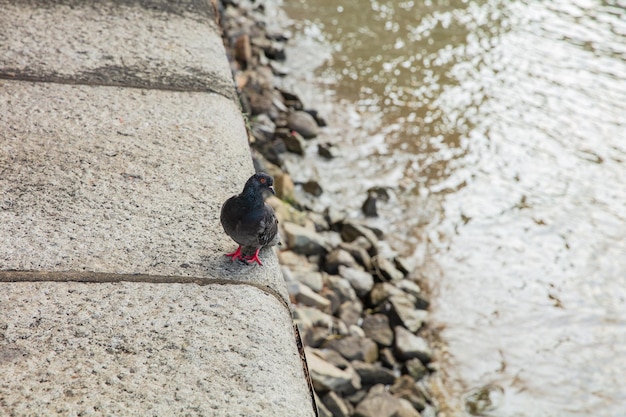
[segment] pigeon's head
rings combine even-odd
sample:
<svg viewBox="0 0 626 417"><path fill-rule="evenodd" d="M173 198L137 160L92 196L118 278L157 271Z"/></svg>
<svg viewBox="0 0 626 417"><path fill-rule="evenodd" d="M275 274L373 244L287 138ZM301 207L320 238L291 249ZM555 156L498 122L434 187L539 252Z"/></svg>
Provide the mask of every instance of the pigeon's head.
<svg viewBox="0 0 626 417"><path fill-rule="evenodd" d="M268 191L275 195L275 191L273 185L273 178L269 175L263 172L259 172L250 177L246 183L245 189L251 189L262 194L266 191Z"/></svg>

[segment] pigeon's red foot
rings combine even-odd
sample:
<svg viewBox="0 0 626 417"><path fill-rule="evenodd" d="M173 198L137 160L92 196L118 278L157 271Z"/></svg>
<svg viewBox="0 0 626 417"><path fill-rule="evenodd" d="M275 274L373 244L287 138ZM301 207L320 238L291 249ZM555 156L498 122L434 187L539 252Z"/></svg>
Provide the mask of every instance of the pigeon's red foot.
<svg viewBox="0 0 626 417"><path fill-rule="evenodd" d="M263 265L261 261L258 256L260 249L259 247L257 250L256 248L255 254L252 256L245 257L244 259L249 263L257 262L259 265Z"/></svg>
<svg viewBox="0 0 626 417"><path fill-rule="evenodd" d="M239 246L235 252L225 254L225 256L227 256L231 258L231 261L234 261L238 259L244 259L244 258L241 252L241 246Z"/></svg>

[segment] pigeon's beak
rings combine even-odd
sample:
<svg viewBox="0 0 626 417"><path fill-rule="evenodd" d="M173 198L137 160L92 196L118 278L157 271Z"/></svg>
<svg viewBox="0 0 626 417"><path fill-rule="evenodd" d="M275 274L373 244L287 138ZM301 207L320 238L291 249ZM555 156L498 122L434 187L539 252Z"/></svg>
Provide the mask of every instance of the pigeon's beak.
<svg viewBox="0 0 626 417"><path fill-rule="evenodd" d="M276 194L275 190L273 186L269 186L268 188L270 192L274 195L276 195Z"/></svg>

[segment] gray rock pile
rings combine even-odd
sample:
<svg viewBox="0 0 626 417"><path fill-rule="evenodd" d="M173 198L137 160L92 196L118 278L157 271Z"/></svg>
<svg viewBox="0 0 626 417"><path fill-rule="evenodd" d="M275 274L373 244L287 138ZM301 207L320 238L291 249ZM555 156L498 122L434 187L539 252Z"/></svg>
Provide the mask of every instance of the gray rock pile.
<svg viewBox="0 0 626 417"><path fill-rule="evenodd" d="M296 198L295 185L283 161L285 151L305 156L309 138L316 137L325 124L315 111L307 110L296 94L275 89L273 79L287 74L281 62L285 59L284 44L288 35L268 32L262 2L246 0L223 1L221 21L235 79L244 111L249 115L250 137L256 168L274 175L277 195L267 201L274 207L285 246L278 254L293 306L293 316L300 329L320 416L401 417L433 416L437 414L424 380L434 368L431 349L421 334L428 319L428 301L411 271L400 258L390 255L381 233L358 220L348 219L331 208L322 213L307 209L310 205ZM322 187L312 178L301 183L309 199L323 193ZM331 148L323 144L318 151L324 157L341 157Z"/></svg>

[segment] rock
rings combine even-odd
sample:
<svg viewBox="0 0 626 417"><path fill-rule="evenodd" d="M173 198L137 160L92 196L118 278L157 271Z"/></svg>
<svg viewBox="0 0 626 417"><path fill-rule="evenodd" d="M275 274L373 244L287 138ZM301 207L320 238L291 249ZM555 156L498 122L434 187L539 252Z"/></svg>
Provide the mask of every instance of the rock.
<svg viewBox="0 0 626 417"><path fill-rule="evenodd" d="M393 371L383 367L379 364L375 364L358 361L353 361L351 364L361 379L361 383L365 386L377 384L378 383L388 385L393 384L396 377Z"/></svg>
<svg viewBox="0 0 626 417"><path fill-rule="evenodd" d="M324 118L320 116L318 111L313 109L305 109L304 111L312 116L316 122L319 127L325 127L327 126L327 122Z"/></svg>
<svg viewBox="0 0 626 417"><path fill-rule="evenodd" d="M323 281L322 274L318 272L310 271L292 271L291 275L293 279L305 285L314 291L318 293L322 290L323 286Z"/></svg>
<svg viewBox="0 0 626 417"><path fill-rule="evenodd" d="M373 393L371 392L357 405L354 416L357 417L396 417L401 406L399 400L387 392Z"/></svg>
<svg viewBox="0 0 626 417"><path fill-rule="evenodd" d="M353 336L356 336L360 338L365 338L366 336L362 328L355 324L349 326L349 334Z"/></svg>
<svg viewBox="0 0 626 417"><path fill-rule="evenodd" d="M288 116L287 122L289 128L299 133L303 138L307 139L311 139L315 137L319 134L319 128L314 118L309 114L303 111L295 111Z"/></svg>
<svg viewBox="0 0 626 417"><path fill-rule="evenodd" d="M333 275L327 275L325 278L325 282L328 288L334 292L338 295L342 303L346 301L354 301L358 300L356 293L348 281L341 277Z"/></svg>
<svg viewBox="0 0 626 417"><path fill-rule="evenodd" d="M380 345L383 346L392 346L394 334L389 324L389 321L387 316L383 314L375 314L364 317L362 324L362 328L366 336L370 338Z"/></svg>
<svg viewBox="0 0 626 417"><path fill-rule="evenodd" d="M403 375L396 379L394 383L390 388L390 392L395 396L406 400L410 402L416 410L420 411L424 410L426 403L424 396L412 377L408 375Z"/></svg>
<svg viewBox="0 0 626 417"><path fill-rule="evenodd" d="M418 284L412 281L407 279L403 279L394 284L395 286L413 297L415 308L419 309L426 310L430 304L428 299L424 296Z"/></svg>
<svg viewBox="0 0 626 417"><path fill-rule="evenodd" d="M323 231L319 232L319 235L322 236L329 246L332 248L336 247L342 242L340 234L334 231L326 230L327 231Z"/></svg>
<svg viewBox="0 0 626 417"><path fill-rule="evenodd" d="M306 255L325 255L328 251L326 243L322 237L315 232L293 223L285 223L283 227L285 232L288 246L291 249L295 252Z"/></svg>
<svg viewBox="0 0 626 417"><path fill-rule="evenodd" d="M236 39L234 48L235 50L235 58L238 63L242 69L246 69L252 58L252 54L250 42L250 38L248 34L243 34Z"/></svg>
<svg viewBox="0 0 626 417"><path fill-rule="evenodd" d="M372 245L365 247L363 246L363 242L369 243L366 238L361 237L350 243L345 242L341 242L338 246L339 249L347 251L354 259L357 263L364 267L367 272L372 270L371 258L367 250ZM347 264L346 266L354 267L356 266Z"/></svg>
<svg viewBox="0 0 626 417"><path fill-rule="evenodd" d="M383 281L389 281L393 282L402 280L404 278L404 274L397 269L395 267L392 261L381 256L373 257L372 263L378 277Z"/></svg>
<svg viewBox="0 0 626 417"><path fill-rule="evenodd" d="M324 215L314 212L309 212L306 214L308 219L313 223L317 232L327 231L329 230L329 226Z"/></svg>
<svg viewBox="0 0 626 417"><path fill-rule="evenodd" d="M286 203L275 196L271 196L266 199L266 201L274 210L277 217L279 221L279 227L283 226L288 223L294 223L303 226L306 224L306 215L289 204Z"/></svg>
<svg viewBox="0 0 626 417"><path fill-rule="evenodd" d="M318 145L318 154L322 157L328 159L332 159L337 157L341 155L337 147L329 143L321 143L319 144Z"/></svg>
<svg viewBox="0 0 626 417"><path fill-rule="evenodd" d="M328 207L324 210L324 214L329 224L333 230L340 230L345 219L345 213L341 212L334 207L330 206L332 207Z"/></svg>
<svg viewBox="0 0 626 417"><path fill-rule="evenodd" d="M378 306L388 299L394 295L403 296L405 295L402 290L389 283L383 282L385 283L376 283L369 294L369 300L372 306Z"/></svg>
<svg viewBox="0 0 626 417"><path fill-rule="evenodd" d="M315 405L317 406L318 414L316 417L333 417L332 413L324 404L315 391L314 390Z"/></svg>
<svg viewBox="0 0 626 417"><path fill-rule="evenodd" d="M359 360L370 363L374 362L378 356L378 349L376 343L372 340L368 338L362 338L355 336L349 336L338 339L331 340L325 344L325 347L335 350L345 358L351 361L354 360Z"/></svg>
<svg viewBox="0 0 626 417"><path fill-rule="evenodd" d="M405 276L413 272L417 267L417 262L412 259L399 256L394 257L394 263L397 269L401 271Z"/></svg>
<svg viewBox="0 0 626 417"><path fill-rule="evenodd" d="M368 195L361 208L362 211L365 216L370 217L377 217L378 215L376 206L377 198L375 194L373 193L368 193Z"/></svg>
<svg viewBox="0 0 626 417"><path fill-rule="evenodd" d="M282 200L291 201L294 197L294 192L295 186L292 180L290 174L282 173L278 175L274 175L274 187L276 194L276 196Z"/></svg>
<svg viewBox="0 0 626 417"><path fill-rule="evenodd" d="M345 242L351 242L360 237L366 238L369 243L373 246L377 245L378 239L375 233L370 229L364 226L359 224L352 221L347 221L342 224L341 230L341 234L342 238Z"/></svg>
<svg viewBox="0 0 626 417"><path fill-rule="evenodd" d="M274 122L265 114L259 114L250 122L251 128L251 132L254 138L260 141L265 142L269 141L273 139L274 133L276 126Z"/></svg>
<svg viewBox="0 0 626 417"><path fill-rule="evenodd" d="M359 322L362 311L362 304L358 301L346 301L341 304L338 310L339 314L339 318L347 325L349 326L357 324Z"/></svg>
<svg viewBox="0 0 626 417"><path fill-rule="evenodd" d="M348 369L348 370L352 369L349 361L347 360L337 352L333 350L327 349L322 350L316 350L315 353L323 359L340 369L344 370Z"/></svg>
<svg viewBox="0 0 626 417"><path fill-rule="evenodd" d="M400 295L394 295L389 298L393 313L408 330L412 332L417 332L428 318L428 312L424 310L417 310L414 303L409 299L407 295L404 294Z"/></svg>
<svg viewBox="0 0 626 417"><path fill-rule="evenodd" d="M340 369L318 356L309 348L305 348L306 358L312 382L314 387L317 392L333 391L338 392L351 391L353 387L352 381L354 374L347 370Z"/></svg>
<svg viewBox="0 0 626 417"><path fill-rule="evenodd" d="M366 296L372 289L374 285L374 280L371 274L356 268L350 268L342 265L338 268L341 276L349 282L356 292L357 296L362 297Z"/></svg>
<svg viewBox="0 0 626 417"><path fill-rule="evenodd" d="M344 266L354 268L358 268L358 264L354 257L346 249L336 248L327 255L325 259L325 270L329 273L333 274L337 274L339 266Z"/></svg>
<svg viewBox="0 0 626 417"><path fill-rule="evenodd" d="M332 390L322 397L322 402L327 409L331 412L333 417L350 417L353 412L353 407Z"/></svg>
<svg viewBox="0 0 626 417"><path fill-rule="evenodd" d="M381 361L382 365L390 369L396 369L399 365L393 353L390 348L384 348L379 350L379 360Z"/></svg>
<svg viewBox="0 0 626 417"><path fill-rule="evenodd" d="M394 330L395 334L395 347L398 354L401 359L406 360L416 358L420 360L424 363L429 363L432 357L432 352L425 339L419 336L417 336L408 330L400 326L396 326Z"/></svg>
<svg viewBox="0 0 626 417"><path fill-rule="evenodd" d="M300 324L306 328L311 328L315 326L330 328L334 327L334 318L328 314L311 307L303 306L299 306L294 309L293 314L295 322Z"/></svg>
<svg viewBox="0 0 626 417"><path fill-rule="evenodd" d="M404 399L398 398L400 406L397 412L396 416L399 417L421 417L420 413L416 410L410 402Z"/></svg>
<svg viewBox="0 0 626 417"><path fill-rule="evenodd" d="M331 329L323 327L314 327L305 331L301 335L304 345L315 348L321 347L326 341L333 337Z"/></svg>
<svg viewBox="0 0 626 417"><path fill-rule="evenodd" d="M309 180L303 184L303 189L308 193L312 195L317 197L321 195L323 193L323 189L322 188L318 182L314 180Z"/></svg>
<svg viewBox="0 0 626 417"><path fill-rule="evenodd" d="M287 150L298 155L304 155L306 147L303 137L297 131L293 131L288 134L284 135L280 135L280 138L284 143Z"/></svg>
<svg viewBox="0 0 626 417"><path fill-rule="evenodd" d="M296 300L300 303L309 306L314 307L322 311L329 312L331 311L331 303L329 300L313 291L310 287L300 284L301 285L299 293L296 296Z"/></svg>
<svg viewBox="0 0 626 417"><path fill-rule="evenodd" d="M308 259L306 256L298 254L290 250L283 250L278 252L279 264L289 267L291 271L317 271L318 269L317 265L312 265L308 263Z"/></svg>
<svg viewBox="0 0 626 417"><path fill-rule="evenodd" d="M405 362L405 371L416 381L421 379L428 374L428 370L419 359L415 358L409 360Z"/></svg>
<svg viewBox="0 0 626 417"><path fill-rule="evenodd" d="M286 54L283 46L279 43L275 42L272 42L268 45L264 45L263 50L266 57L272 60L280 61L284 61L286 58Z"/></svg>

